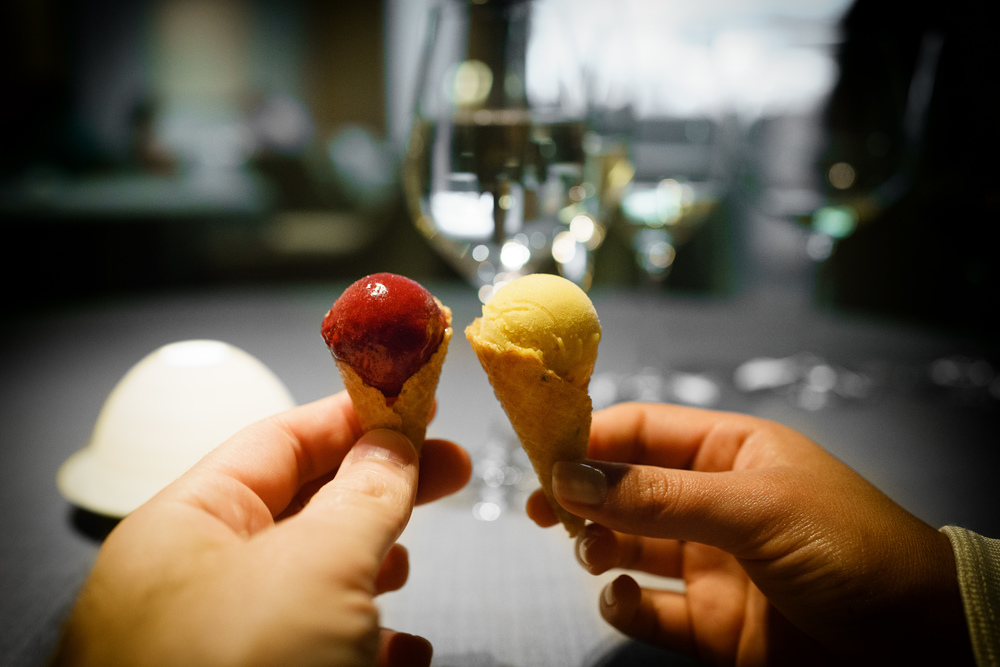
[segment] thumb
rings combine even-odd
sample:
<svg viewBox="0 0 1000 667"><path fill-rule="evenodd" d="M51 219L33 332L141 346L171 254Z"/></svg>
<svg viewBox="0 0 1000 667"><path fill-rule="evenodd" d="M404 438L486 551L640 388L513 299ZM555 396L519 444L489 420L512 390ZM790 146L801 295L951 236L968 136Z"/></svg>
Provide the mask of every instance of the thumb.
<svg viewBox="0 0 1000 667"><path fill-rule="evenodd" d="M557 501L568 511L619 532L650 537L693 541L717 547L737 555L758 541L762 529L768 525L774 489L763 474L753 471L727 472L705 472L588 460L577 462L568 461L556 462L553 471L553 492Z"/></svg>
<svg viewBox="0 0 1000 667"><path fill-rule="evenodd" d="M294 540L317 556L317 567L328 567L332 561L346 566L348 561L374 579L384 558L407 524L415 500L418 476L418 456L414 447L404 435L391 430L377 429L364 434L347 454L333 479L316 492L300 512L284 522L289 532L286 538Z"/></svg>

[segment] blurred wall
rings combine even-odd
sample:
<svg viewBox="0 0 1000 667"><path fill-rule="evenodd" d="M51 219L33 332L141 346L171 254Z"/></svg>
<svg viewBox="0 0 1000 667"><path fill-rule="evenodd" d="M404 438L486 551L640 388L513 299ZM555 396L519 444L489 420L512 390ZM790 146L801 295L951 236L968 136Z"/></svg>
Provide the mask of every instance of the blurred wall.
<svg viewBox="0 0 1000 667"><path fill-rule="evenodd" d="M1 10L2 84L7 102L1 106L4 151L0 151L0 214L8 247L18 247L27 259L28 271L5 267L3 277L23 284L13 297L22 305L103 294L224 284L344 278L389 264L416 273L443 270L408 226L395 190L395 168L386 145L385 9L379 0L356 3L297 0L99 0L81 4L49 0L13 0Z"/></svg>

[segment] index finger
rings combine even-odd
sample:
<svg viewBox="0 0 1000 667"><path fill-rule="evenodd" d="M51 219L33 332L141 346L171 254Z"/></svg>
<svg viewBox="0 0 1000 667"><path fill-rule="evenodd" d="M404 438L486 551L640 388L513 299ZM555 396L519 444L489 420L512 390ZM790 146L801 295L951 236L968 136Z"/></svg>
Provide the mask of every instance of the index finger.
<svg viewBox="0 0 1000 667"><path fill-rule="evenodd" d="M204 466L215 473L220 473L244 486L261 500L274 517L284 510L305 484L335 471L362 433L347 392L340 393L289 410L248 426L211 452L204 460Z"/></svg>
<svg viewBox="0 0 1000 667"><path fill-rule="evenodd" d="M642 464L663 467L707 471L734 470L738 453L755 430L756 419L742 415L667 404L623 403L595 412L592 421L588 457L597 460Z"/></svg>

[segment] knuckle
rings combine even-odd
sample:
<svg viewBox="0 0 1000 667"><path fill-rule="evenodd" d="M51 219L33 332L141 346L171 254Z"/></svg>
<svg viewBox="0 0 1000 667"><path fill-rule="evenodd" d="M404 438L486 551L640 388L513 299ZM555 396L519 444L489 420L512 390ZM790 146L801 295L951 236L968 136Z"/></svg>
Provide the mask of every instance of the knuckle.
<svg viewBox="0 0 1000 667"><path fill-rule="evenodd" d="M352 471L345 481L345 487L360 495L378 499L391 495L392 487L391 481L382 466L375 466L363 465Z"/></svg>
<svg viewBox="0 0 1000 667"><path fill-rule="evenodd" d="M353 465L350 473L334 480L332 492L323 497L333 506L352 508L352 511L368 515L373 513L364 508L378 508L375 514L388 517L393 521L411 503L414 490L411 485L401 483L397 476L383 465Z"/></svg>
<svg viewBox="0 0 1000 667"><path fill-rule="evenodd" d="M679 477L670 476L664 471L648 471L643 473L635 472L625 476L615 492L614 502L622 516L627 518L631 532L652 536L656 536L662 531L662 527L677 511L682 493L682 482Z"/></svg>

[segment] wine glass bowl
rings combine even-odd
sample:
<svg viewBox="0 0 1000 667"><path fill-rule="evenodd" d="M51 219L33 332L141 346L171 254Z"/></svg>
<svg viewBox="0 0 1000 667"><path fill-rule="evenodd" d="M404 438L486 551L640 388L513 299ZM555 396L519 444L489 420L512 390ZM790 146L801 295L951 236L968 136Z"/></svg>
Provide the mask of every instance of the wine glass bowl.
<svg viewBox="0 0 1000 667"><path fill-rule="evenodd" d="M540 271L557 271L587 289L593 270L592 252L603 240L608 198L631 175L609 147L587 129L583 78L563 31L551 29L552 19L529 0L488 1L480 4L446 0L434 8L428 42L422 61L412 128L403 161L403 186L412 221L433 248L477 289L484 303L496 289L519 276Z"/></svg>
<svg viewBox="0 0 1000 667"><path fill-rule="evenodd" d="M418 119L414 124L404 163L404 185L411 214L420 232L464 277L481 289L481 296L490 296L493 287L521 275L547 269L553 264L553 243L565 224L559 215L582 199L576 187L582 185L582 123L569 121L548 123L535 122L528 110L479 110L473 113L457 113L451 118L438 121Z"/></svg>
<svg viewBox="0 0 1000 667"><path fill-rule="evenodd" d="M661 282L667 278L679 247L685 243L718 206L721 200L719 189L713 183L693 182L668 177L655 182L638 182L632 184L622 204L625 233L630 237L636 264L646 278L653 282Z"/></svg>
<svg viewBox="0 0 1000 667"><path fill-rule="evenodd" d="M621 229L633 252L637 268L647 282L660 283L667 279L678 251L714 213L727 195L729 184L721 127L711 119L695 118L641 117L635 119L630 136L631 160L635 170L633 180L624 191L621 204L622 220Z"/></svg>

